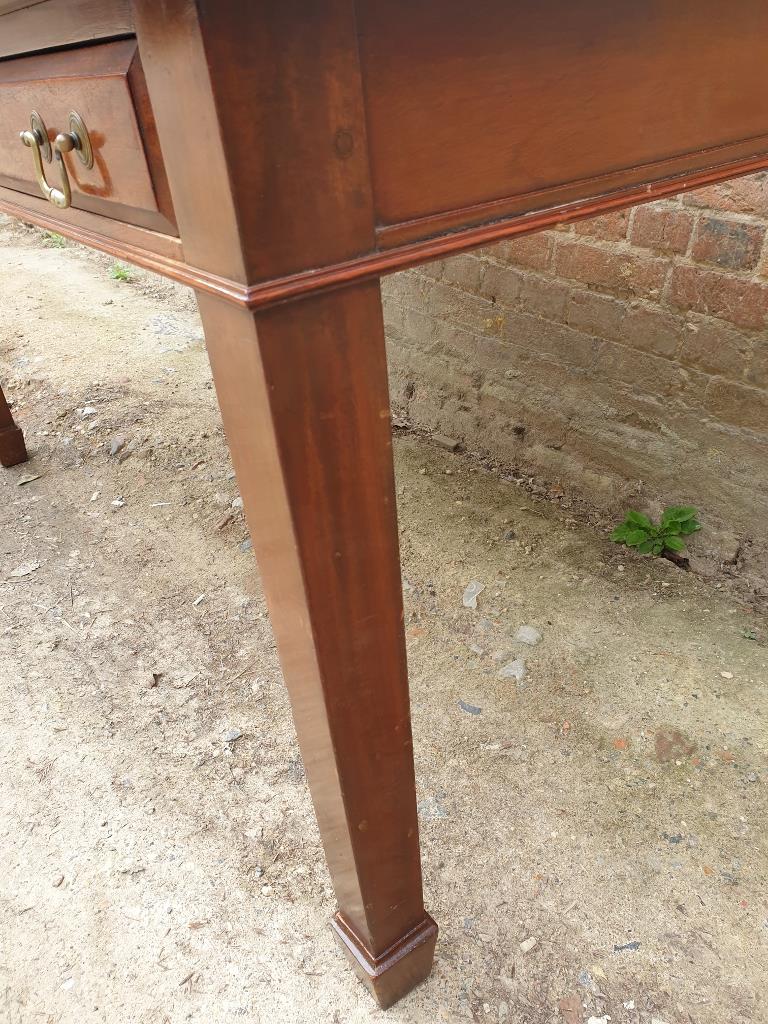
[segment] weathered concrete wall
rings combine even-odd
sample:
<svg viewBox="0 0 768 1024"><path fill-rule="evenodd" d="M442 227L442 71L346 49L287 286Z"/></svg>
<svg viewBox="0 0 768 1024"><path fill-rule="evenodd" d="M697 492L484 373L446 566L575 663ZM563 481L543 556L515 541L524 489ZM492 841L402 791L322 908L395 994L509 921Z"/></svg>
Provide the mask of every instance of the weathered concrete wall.
<svg viewBox="0 0 768 1024"><path fill-rule="evenodd" d="M487 454L504 466L530 474L552 494L582 500L606 517L619 515L629 506L657 510L667 502L698 505L707 529L695 539L695 565L700 571L736 571L755 586L768 591L768 177L761 174L665 201L494 246L394 276L384 282L394 409L416 427L455 436L469 449Z"/></svg>

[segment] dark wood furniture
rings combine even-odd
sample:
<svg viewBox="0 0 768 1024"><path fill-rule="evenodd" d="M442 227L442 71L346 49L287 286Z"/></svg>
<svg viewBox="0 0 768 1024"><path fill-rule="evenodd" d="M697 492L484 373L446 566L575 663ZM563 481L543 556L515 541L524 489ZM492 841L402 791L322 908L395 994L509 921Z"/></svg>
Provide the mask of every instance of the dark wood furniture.
<svg viewBox="0 0 768 1024"><path fill-rule="evenodd" d="M271 610L306 770L340 908L333 923L337 938L383 1007L390 1005L429 974L438 929L423 907L379 275L524 232L677 192L768 166L768 112L762 83L768 58L768 7L763 0L650 0L642 5L607 0L134 0L0 0L0 210L191 285L198 294L219 401ZM3 399L0 403L0 457L6 466L25 459L24 442Z"/></svg>

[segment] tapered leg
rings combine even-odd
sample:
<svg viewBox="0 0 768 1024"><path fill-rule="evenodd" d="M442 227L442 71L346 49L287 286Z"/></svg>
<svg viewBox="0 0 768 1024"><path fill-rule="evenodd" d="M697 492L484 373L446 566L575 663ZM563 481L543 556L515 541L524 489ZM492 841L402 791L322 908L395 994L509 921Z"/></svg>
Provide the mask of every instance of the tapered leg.
<svg viewBox="0 0 768 1024"><path fill-rule="evenodd" d="M334 924L336 937L381 1005L389 1006L429 974L438 930L423 905L406 660L384 339L379 288L375 281L254 313L204 294L198 296L222 414L267 595L307 775L339 908Z"/></svg>
<svg viewBox="0 0 768 1024"><path fill-rule="evenodd" d="M8 468L27 461L27 454L22 431L15 423L4 395L0 388L0 464Z"/></svg>

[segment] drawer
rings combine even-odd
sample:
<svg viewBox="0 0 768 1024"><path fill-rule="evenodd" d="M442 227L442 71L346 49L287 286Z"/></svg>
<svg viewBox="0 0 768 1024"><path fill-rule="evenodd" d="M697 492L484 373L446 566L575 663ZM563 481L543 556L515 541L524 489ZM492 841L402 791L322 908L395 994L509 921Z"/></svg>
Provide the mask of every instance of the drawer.
<svg viewBox="0 0 768 1024"><path fill-rule="evenodd" d="M77 152L64 153L63 159L71 189L71 208L171 235L178 235L151 107L135 38L128 39L0 61L0 186L33 196L43 197L36 175L33 150L22 143L19 132L30 129L31 112L37 112L52 145L57 135L71 131L70 114L76 111L85 127L92 151L92 166L86 166ZM60 190L61 175L57 160L42 163L48 185Z"/></svg>

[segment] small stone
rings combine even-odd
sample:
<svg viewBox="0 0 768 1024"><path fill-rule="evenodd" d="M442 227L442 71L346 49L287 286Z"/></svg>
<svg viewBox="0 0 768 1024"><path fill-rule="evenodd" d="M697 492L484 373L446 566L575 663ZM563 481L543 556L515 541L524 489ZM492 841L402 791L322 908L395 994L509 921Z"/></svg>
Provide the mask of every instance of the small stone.
<svg viewBox="0 0 768 1024"><path fill-rule="evenodd" d="M458 702L459 707L464 711L472 715L480 715L482 711L480 707L473 705L467 703L460 699Z"/></svg>
<svg viewBox="0 0 768 1024"><path fill-rule="evenodd" d="M610 1015L605 1015L601 1017L590 1016L587 1021L587 1024L608 1024L612 1019Z"/></svg>
<svg viewBox="0 0 768 1024"><path fill-rule="evenodd" d="M428 820L434 820L448 817L448 813L441 804L441 796L432 796L425 798L417 803L417 810L419 817Z"/></svg>
<svg viewBox="0 0 768 1024"><path fill-rule="evenodd" d="M729 680L734 678L733 673L728 671L721 671L720 674L721 677Z"/></svg>
<svg viewBox="0 0 768 1024"><path fill-rule="evenodd" d="M510 529L505 532L503 539L506 541L511 541L516 539L516 535L515 531Z"/></svg>
<svg viewBox="0 0 768 1024"><path fill-rule="evenodd" d="M670 728L663 728L655 735L655 747L656 759L661 763L668 763L676 761L682 757L687 757L695 753L697 746L683 734L677 730Z"/></svg>
<svg viewBox="0 0 768 1024"><path fill-rule="evenodd" d="M239 546L239 550L242 552L247 552L251 551L253 546L251 538L246 538Z"/></svg>
<svg viewBox="0 0 768 1024"><path fill-rule="evenodd" d="M96 415L97 411L94 407L87 406L79 411L82 418L88 418Z"/></svg>
<svg viewBox="0 0 768 1024"><path fill-rule="evenodd" d="M117 508L115 509L120 509L124 507L126 503L125 499L121 496L119 496L111 502L112 507Z"/></svg>
<svg viewBox="0 0 768 1024"><path fill-rule="evenodd" d="M273 890L270 885L264 885L261 889L261 894L264 896L268 896L272 894Z"/></svg>
<svg viewBox="0 0 768 1024"><path fill-rule="evenodd" d="M484 585L477 581L471 581L466 587L462 599L463 606L473 610L477 610L477 599L480 593L485 589Z"/></svg>
<svg viewBox="0 0 768 1024"><path fill-rule="evenodd" d="M582 1001L578 994L574 992L558 1001L558 1008L565 1024L581 1024L583 1017L583 1006Z"/></svg>
<svg viewBox="0 0 768 1024"><path fill-rule="evenodd" d="M542 634L535 627L528 625L521 625L514 636L514 640L532 646L534 646L540 642Z"/></svg>
<svg viewBox="0 0 768 1024"><path fill-rule="evenodd" d="M109 455L112 457L116 456L124 447L126 442L124 438L120 436L116 436L111 441L109 449Z"/></svg>
<svg viewBox="0 0 768 1024"><path fill-rule="evenodd" d="M242 509L244 504L242 497L238 496L232 501L231 506L234 509Z"/></svg>
<svg viewBox="0 0 768 1024"><path fill-rule="evenodd" d="M537 938L533 937L529 937L520 943L519 947L522 952L526 954L530 952L537 946L538 942Z"/></svg>
<svg viewBox="0 0 768 1024"><path fill-rule="evenodd" d="M31 574L40 568L40 563L34 562L29 562L27 563L23 563L9 574L9 578L22 578Z"/></svg>
<svg viewBox="0 0 768 1024"><path fill-rule="evenodd" d="M497 674L498 679L513 679L518 682L522 682L526 678L527 672L524 659L515 659L502 667Z"/></svg>
<svg viewBox="0 0 768 1024"><path fill-rule="evenodd" d="M224 741L228 743L233 743L243 736L242 730L234 728L227 731L224 735Z"/></svg>
<svg viewBox="0 0 768 1024"><path fill-rule="evenodd" d="M451 452L455 452L459 447L459 441L442 434L435 434L433 437L434 442L443 448Z"/></svg>

